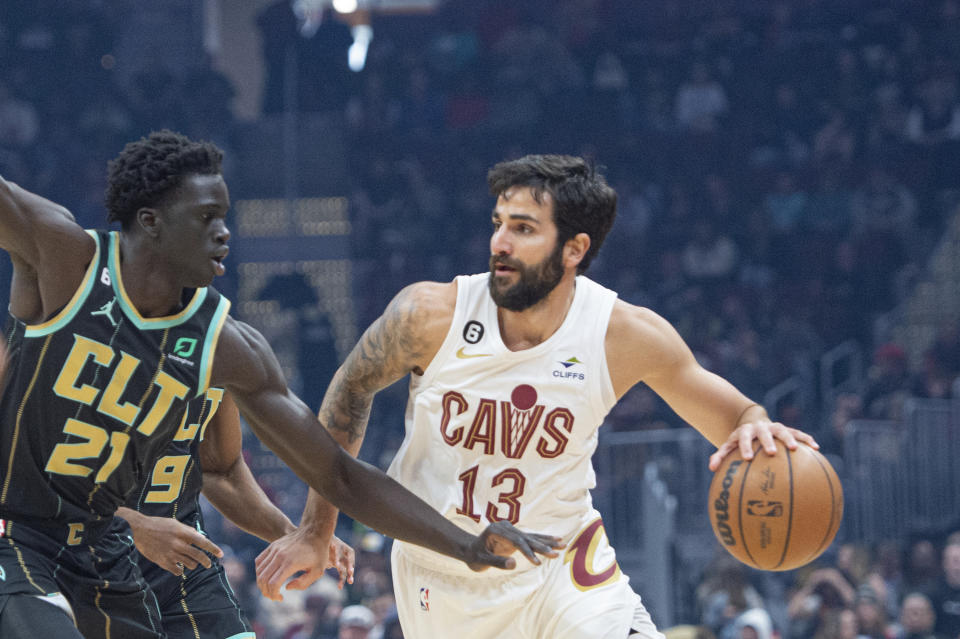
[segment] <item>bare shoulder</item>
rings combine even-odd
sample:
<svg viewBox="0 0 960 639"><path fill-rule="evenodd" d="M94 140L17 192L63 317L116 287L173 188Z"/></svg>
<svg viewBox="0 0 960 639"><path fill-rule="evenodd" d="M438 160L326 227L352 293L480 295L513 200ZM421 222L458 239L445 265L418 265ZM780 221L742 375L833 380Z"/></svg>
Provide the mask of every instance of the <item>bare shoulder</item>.
<svg viewBox="0 0 960 639"><path fill-rule="evenodd" d="M610 375L619 398L636 383L674 369L678 365L692 356L684 341L669 322L651 309L637 306L618 300L612 312L605 340L605 347Z"/></svg>
<svg viewBox="0 0 960 639"><path fill-rule="evenodd" d="M261 333L249 325L228 315L217 343L213 370L211 376L211 385L223 387L242 392L259 388L276 376L276 372L270 364L276 360L268 343Z"/></svg>
<svg viewBox="0 0 960 639"><path fill-rule="evenodd" d="M398 293L391 302L388 310L392 309L407 318L420 324L425 323L449 323L452 319L457 297L457 282L444 283L428 281L422 281L407 286Z"/></svg>

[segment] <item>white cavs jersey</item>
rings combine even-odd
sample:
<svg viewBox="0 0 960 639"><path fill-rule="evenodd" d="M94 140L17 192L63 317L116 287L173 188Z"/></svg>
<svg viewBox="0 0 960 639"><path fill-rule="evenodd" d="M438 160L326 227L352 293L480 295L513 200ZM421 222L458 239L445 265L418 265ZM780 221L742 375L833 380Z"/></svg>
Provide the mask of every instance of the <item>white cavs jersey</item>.
<svg viewBox="0 0 960 639"><path fill-rule="evenodd" d="M493 521L507 520L524 530L555 535L567 542L594 516L590 491L596 484L591 459L597 445L597 430L616 399L607 369L604 341L616 293L582 276L577 277L574 299L560 328L544 342L532 348L515 352L507 349L500 336L496 306L488 291L488 273L457 277L457 299L453 322L440 349L422 376L412 376L406 415L406 438L387 472L461 528L477 534ZM445 572L474 574L463 563L405 543L402 550L430 562L431 568ZM518 570L532 565L518 554Z"/></svg>

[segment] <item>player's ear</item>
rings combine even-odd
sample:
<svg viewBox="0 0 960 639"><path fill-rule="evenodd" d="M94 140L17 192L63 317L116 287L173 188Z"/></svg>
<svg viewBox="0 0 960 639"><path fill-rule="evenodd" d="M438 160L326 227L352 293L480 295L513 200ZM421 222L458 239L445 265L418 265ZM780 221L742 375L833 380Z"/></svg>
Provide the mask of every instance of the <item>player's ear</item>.
<svg viewBox="0 0 960 639"><path fill-rule="evenodd" d="M159 232L158 223L158 218L156 210L152 208L142 207L136 213L136 220L142 230L150 237L156 238Z"/></svg>
<svg viewBox="0 0 960 639"><path fill-rule="evenodd" d="M590 236L586 233L581 232L566 241L563 251L563 256L564 266L569 267L577 267L583 259L591 244Z"/></svg>

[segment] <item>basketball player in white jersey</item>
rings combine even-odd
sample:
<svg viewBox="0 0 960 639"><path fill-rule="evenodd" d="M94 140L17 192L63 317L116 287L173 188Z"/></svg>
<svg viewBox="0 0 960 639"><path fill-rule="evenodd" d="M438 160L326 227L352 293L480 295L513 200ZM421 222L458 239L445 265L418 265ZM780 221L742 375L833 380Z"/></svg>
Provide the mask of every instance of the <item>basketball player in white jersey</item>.
<svg viewBox="0 0 960 639"><path fill-rule="evenodd" d="M396 541L391 562L399 616L407 638L506 639L587 639L662 638L619 567L589 493L596 483L591 458L597 444L597 431L612 406L634 385L643 381L718 448L708 462L713 470L734 448L750 459L755 439L772 455L775 437L794 450L798 440L817 447L811 436L770 420L765 411L724 380L701 367L677 332L655 312L619 301L615 293L582 276L615 220L616 194L583 159L564 156L530 156L494 166L487 179L495 197L489 273L457 277L450 283L419 282L402 290L367 331L333 379L322 404L319 419L352 455L360 450L374 393L410 373L405 440L387 472L462 528L476 533L491 521L503 520L561 537L567 545L561 556L535 564L519 557L513 574L476 573L438 554ZM285 580L297 570L314 568L295 533L274 543L258 559L258 582L265 595L275 598ZM332 535L337 511L313 495L308 505L313 521L327 521L326 535Z"/></svg>

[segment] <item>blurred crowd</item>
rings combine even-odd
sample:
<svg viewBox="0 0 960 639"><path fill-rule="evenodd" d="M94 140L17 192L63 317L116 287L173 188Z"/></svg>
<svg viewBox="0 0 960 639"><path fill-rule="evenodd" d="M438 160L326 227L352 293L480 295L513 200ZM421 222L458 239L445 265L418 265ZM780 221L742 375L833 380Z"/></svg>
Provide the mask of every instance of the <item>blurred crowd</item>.
<svg viewBox="0 0 960 639"><path fill-rule="evenodd" d="M743 0L447 0L432 14L373 16L374 37L362 72L347 68L350 29L329 10L304 15L301 3L280 0L265 7L257 17L267 75L262 110L266 119L289 108L325 114L344 131L350 177L339 192L350 201L355 301L361 331L403 285L422 279L443 280L487 268L490 199L485 170L501 159L533 152L582 154L601 163L620 197L618 220L589 274L630 302L651 307L675 324L701 361L756 399L789 375L808 375L823 352L851 338L870 354L867 381L815 414L784 411L780 419L818 434L837 453L844 422L853 417L896 418L906 397L949 397L960 368L960 327L945 325L921 367L912 367L902 344L874 341L874 321L902 301L960 200L960 1L779 0L760 3ZM244 128L231 110L235 89L210 58L185 68L149 67L118 80L112 48L123 23L110 1L6 0L0 31L0 174L69 207L85 226L101 226L105 163L129 140L164 126L216 142L227 150L227 180L243 181L228 157ZM955 639L960 635L960 541L938 531L923 540L896 540L872 547L845 544L812 569L785 576L756 575L720 558L696 592L701 617L673 636L719 637ZM262 546L210 514L214 538L230 548L230 578L267 639L392 638L401 636L393 615L387 544L374 533L347 527L341 531L358 549L357 583L340 592L328 578L306 593L288 592L281 604L268 603L253 592L252 559ZM398 385L378 399L369 431L376 436L363 455L378 464L389 458L401 439L405 389ZM674 427L682 424L649 389L637 388L608 417L610 430Z"/></svg>

